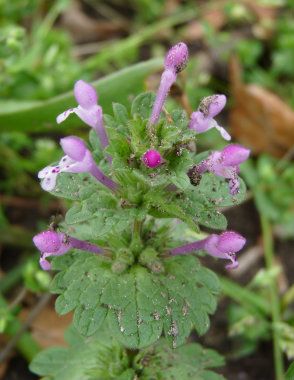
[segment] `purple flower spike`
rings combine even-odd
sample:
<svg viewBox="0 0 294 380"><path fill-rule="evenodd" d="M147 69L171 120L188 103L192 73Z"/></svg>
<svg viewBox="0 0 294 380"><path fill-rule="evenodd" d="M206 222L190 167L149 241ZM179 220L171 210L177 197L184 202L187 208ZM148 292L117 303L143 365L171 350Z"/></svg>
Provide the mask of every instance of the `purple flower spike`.
<svg viewBox="0 0 294 380"><path fill-rule="evenodd" d="M178 255L187 254L196 251L200 250L204 250L210 255L222 259L227 259L231 261L231 264L227 265L225 269L233 269L238 267L238 262L236 258L236 253L240 251L244 247L246 240L243 236L235 232L231 231L226 231L219 235L215 234L212 234L208 237L204 239L175 248L170 251L170 255Z"/></svg>
<svg viewBox="0 0 294 380"><path fill-rule="evenodd" d="M61 172L78 173L83 173L88 172L104 185L114 191L117 189L117 184L104 174L96 164L91 153L87 148L83 140L74 136L70 136L60 140L60 143L66 155L59 161L58 165L45 167L38 174L38 178L42 179L41 186L45 191L52 191L56 185L57 177Z"/></svg>
<svg viewBox="0 0 294 380"><path fill-rule="evenodd" d="M207 171L211 172L220 177L227 179L229 183L229 187L231 195L236 195L239 191L240 184L239 183L238 174L240 170L240 164L247 160L251 151L237 144L233 144L226 147L221 151L216 151L211 154L208 158L196 166L197 170L197 173L201 174Z"/></svg>
<svg viewBox="0 0 294 380"><path fill-rule="evenodd" d="M150 168L155 168L159 166L162 162L162 158L159 152L155 150L149 150L143 155L142 159L145 165Z"/></svg>
<svg viewBox="0 0 294 380"><path fill-rule="evenodd" d="M240 251L244 246L246 242L246 239L238 233L231 231L227 231L219 235L213 234L208 237L205 243L204 248L207 252L209 254L212 256L223 259L227 259L231 261L231 264L226 265L226 269L233 269L237 268L239 264L236 257L236 253Z"/></svg>
<svg viewBox="0 0 294 380"><path fill-rule="evenodd" d="M153 106L152 113L148 125L151 126L157 123L159 119L162 108L172 84L176 81L177 74L184 69L187 63L188 57L188 49L185 43L181 42L171 48L166 55L164 65L165 69L162 75L159 87L155 101Z"/></svg>
<svg viewBox="0 0 294 380"><path fill-rule="evenodd" d="M51 265L46 258L50 256L59 256L67 253L70 249L74 248L83 250L88 251L92 253L99 254L103 252L101 248L91 243L85 242L69 236L63 233L48 230L40 233L33 237L33 241L35 245L41 252L41 256L39 262L43 270L51 270Z"/></svg>
<svg viewBox="0 0 294 380"><path fill-rule="evenodd" d="M226 140L231 140L231 137L223 127L219 126L214 117L220 113L226 104L226 95L214 95L205 98L202 100L198 108L198 110L192 113L189 125L189 128L194 129L197 133L201 133L205 132L210 129L215 128L219 131L222 137Z"/></svg>
<svg viewBox="0 0 294 380"><path fill-rule="evenodd" d="M93 128L94 128L98 135L102 146L104 149L108 144L108 138L104 126L103 121L103 117L102 108L97 103L98 99L96 91L94 87L88 83L82 80L80 80L75 83L74 90L74 94L76 99L78 103L78 107L72 108L67 110L61 114L57 116L56 120L58 124L62 123L71 113L75 113L80 119Z"/></svg>

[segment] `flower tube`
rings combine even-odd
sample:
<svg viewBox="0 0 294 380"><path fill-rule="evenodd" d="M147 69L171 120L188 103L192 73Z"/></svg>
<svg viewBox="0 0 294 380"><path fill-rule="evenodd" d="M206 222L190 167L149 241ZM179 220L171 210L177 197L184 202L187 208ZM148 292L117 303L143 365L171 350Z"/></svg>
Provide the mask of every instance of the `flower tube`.
<svg viewBox="0 0 294 380"><path fill-rule="evenodd" d="M41 256L39 261L40 265L43 270L51 270L51 264L47 261L47 257L52 256L58 256L66 254L69 250L74 248L90 252L96 254L100 254L104 251L101 248L91 243L74 238L67 235L63 233L49 230L40 233L34 236L33 241L35 245L41 252Z"/></svg>

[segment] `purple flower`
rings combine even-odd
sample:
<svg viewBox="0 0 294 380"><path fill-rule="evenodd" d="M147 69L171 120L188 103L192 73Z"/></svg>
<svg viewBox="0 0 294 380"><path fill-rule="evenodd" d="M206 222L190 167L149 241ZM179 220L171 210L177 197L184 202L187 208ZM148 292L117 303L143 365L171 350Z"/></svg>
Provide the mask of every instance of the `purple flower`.
<svg viewBox="0 0 294 380"><path fill-rule="evenodd" d="M246 160L247 160L250 154L250 150L245 148L240 145L236 144L226 146L222 151L216 151L211 154L208 158L195 167L198 174L201 174L207 171L211 172L220 177L226 178L229 182L229 186L231 195L236 195L239 191L240 184L239 183L238 174L240 170L240 164Z"/></svg>
<svg viewBox="0 0 294 380"><path fill-rule="evenodd" d="M227 259L231 261L231 264L226 265L226 269L233 269L237 268L239 264L236 257L236 252L239 252L244 246L247 240L243 236L235 232L231 231L226 231L219 235L213 234L208 237L204 245L204 250L210 255L219 258L223 259Z"/></svg>
<svg viewBox="0 0 294 380"><path fill-rule="evenodd" d="M104 149L108 144L108 138L104 126L103 121L103 117L102 108L97 103L98 99L96 91L94 87L88 83L82 80L80 80L75 83L74 90L74 94L76 99L78 103L77 107L69 109L57 116L56 120L58 124L62 123L71 113L75 113L80 119L93 128L94 128L98 135L102 146Z"/></svg>
<svg viewBox="0 0 294 380"><path fill-rule="evenodd" d="M226 269L234 269L238 267L238 262L236 257L236 253L240 251L244 247L246 240L243 236L235 232L231 231L225 231L219 235L213 234L204 239L175 248L170 251L170 255L178 255L187 254L199 250L205 250L208 254L217 258L230 260L231 264L226 265Z"/></svg>
<svg viewBox="0 0 294 380"><path fill-rule="evenodd" d="M160 84L155 101L153 107L151 116L149 120L149 126L156 124L158 122L163 105L170 89L172 85L176 80L177 74L185 68L188 58L188 49L185 43L181 42L172 47L168 52L165 58L164 65L165 69L162 75Z"/></svg>
<svg viewBox="0 0 294 380"><path fill-rule="evenodd" d="M220 113L225 106L226 102L226 95L214 95L205 98L202 100L197 111L192 113L189 125L189 128L194 129L197 133L201 133L205 132L210 129L215 128L219 131L222 137L226 140L231 140L231 137L223 127L219 126L214 117Z"/></svg>
<svg viewBox="0 0 294 380"><path fill-rule="evenodd" d="M38 178L42 179L41 186L45 191L51 191L55 188L57 177L61 172L80 173L88 172L104 185L112 190L116 190L117 186L110 178L104 175L104 174L96 164L91 153L87 148L83 140L74 136L70 136L60 140L60 143L66 155L62 157L57 166L47 166L38 173Z"/></svg>
<svg viewBox="0 0 294 380"><path fill-rule="evenodd" d="M41 256L39 261L40 265L43 270L51 270L51 264L47 261L47 257L52 256L58 256L67 253L70 249L74 248L83 250L88 251L92 253L99 254L103 252L101 248L93 244L83 241L77 239L69 236L63 233L49 230L40 233L33 237L33 241L35 245L41 252Z"/></svg>
<svg viewBox="0 0 294 380"><path fill-rule="evenodd" d="M142 160L147 167L151 168L155 168L159 166L162 162L162 160L161 156L159 152L155 150L149 150L147 151L146 151L142 158Z"/></svg>

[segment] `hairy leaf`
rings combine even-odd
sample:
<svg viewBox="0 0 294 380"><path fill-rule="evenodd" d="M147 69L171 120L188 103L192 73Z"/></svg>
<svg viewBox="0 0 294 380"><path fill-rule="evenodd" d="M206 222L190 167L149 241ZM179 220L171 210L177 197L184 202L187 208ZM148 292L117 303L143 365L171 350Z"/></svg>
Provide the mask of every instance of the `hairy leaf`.
<svg viewBox="0 0 294 380"><path fill-rule="evenodd" d="M140 380L160 379L169 380L174 380L178 379L185 380L224 380L223 376L209 370L212 368L223 366L224 362L223 358L213 350L205 349L198 344L188 344L175 350L167 346L163 340L161 340L154 347L148 348L139 353L137 359L137 367L142 370L142 375L140 376Z"/></svg>
<svg viewBox="0 0 294 380"><path fill-rule="evenodd" d="M216 305L216 298L219 288L217 277L210 271L200 265L198 260L192 256L169 258L164 263L166 273L160 274L154 273L139 265L131 267L127 272L117 275L111 271L111 263L102 257L83 253L75 253L73 257L73 262L67 269L60 272L53 281L52 290L60 295L56 303L56 309L58 313L63 314L75 309L74 318L74 324L83 335L91 335L107 320L112 333L123 345L132 348L146 347L159 339L163 331L173 347L182 345L194 326L200 335L207 331L209 324L209 315L215 311ZM53 261L53 267L58 270L63 259L59 257Z"/></svg>

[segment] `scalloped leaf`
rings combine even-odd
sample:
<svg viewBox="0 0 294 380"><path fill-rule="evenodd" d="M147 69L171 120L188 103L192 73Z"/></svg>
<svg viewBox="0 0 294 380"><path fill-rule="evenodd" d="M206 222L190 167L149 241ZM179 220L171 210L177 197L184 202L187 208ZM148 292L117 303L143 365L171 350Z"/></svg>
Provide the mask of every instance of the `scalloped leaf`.
<svg viewBox="0 0 294 380"><path fill-rule="evenodd" d="M239 204L245 199L246 191L246 187L243 180L240 177L240 192L235 196L231 195L228 190L228 184L222 179L210 173L205 173L202 178L199 185L195 187L191 186L189 188L184 178L182 180L178 180L179 185L182 185L186 187L185 196L183 199L182 206L185 212L189 214L193 218L194 222L209 228L223 230L227 228L227 221L225 217L221 212L223 207L226 207Z"/></svg>
<svg viewBox="0 0 294 380"><path fill-rule="evenodd" d="M144 349L132 358L128 357L128 353L105 331L101 331L90 338L83 338L71 326L64 335L69 344L69 348L49 348L36 356L30 366L31 371L52 380L133 380L138 377L142 380L159 379L172 380L178 379L185 380L223 380L225 378L210 370L224 365L224 359L217 353L210 349L205 349L199 344L192 343L174 350L167 346L167 342L161 338L155 346Z"/></svg>
<svg viewBox="0 0 294 380"><path fill-rule="evenodd" d="M224 365L224 361L223 357L213 350L209 349L204 349L201 345L194 343L185 345L174 350L167 346L163 340L160 340L155 347L148 348L139 353L137 359L137 367L142 368L142 373L139 380L161 379L168 380L173 380L177 379L184 380L224 380L224 377L210 370L212 368L220 367ZM143 364L148 360L148 365Z"/></svg>
<svg viewBox="0 0 294 380"><path fill-rule="evenodd" d="M134 370L128 368L128 361L127 354L120 345L103 332L84 340L72 327L65 333L70 344L68 348L57 347L48 349L38 354L34 359L30 365L30 370L36 374L42 376L47 376L51 380L133 380L135 374Z"/></svg>
<svg viewBox="0 0 294 380"><path fill-rule="evenodd" d="M95 179L87 173L76 174L68 173L59 173L57 180L57 184L55 188L51 193L58 197L65 198L71 200L80 200L87 199L91 194L100 190L103 186Z"/></svg>
<svg viewBox="0 0 294 380"><path fill-rule="evenodd" d="M74 324L83 335L91 335L107 320L112 334L124 345L131 348L139 348L148 346L159 339L163 331L174 348L184 343L194 326L200 335L207 331L209 324L209 315L215 311L216 305L216 296L219 290L219 283L214 273L203 267L195 257L191 256L169 258L165 262L165 274L152 273L144 267L134 266L124 273L119 275L114 274L111 270L111 262L100 256L96 256L85 253L73 253L73 263L58 274L52 282L52 291L60 295L56 302L56 309L59 314L64 314L74 309ZM53 260L53 269L59 269L62 262L62 256Z"/></svg>

